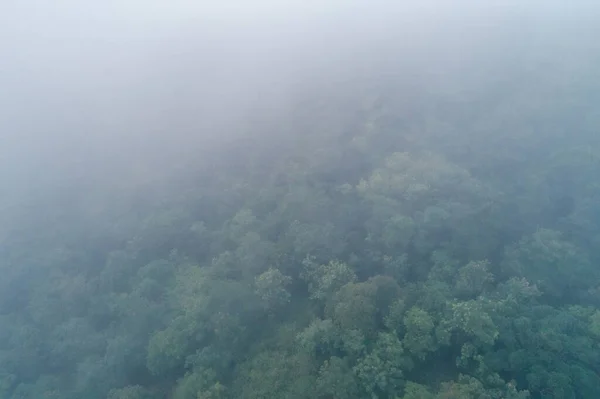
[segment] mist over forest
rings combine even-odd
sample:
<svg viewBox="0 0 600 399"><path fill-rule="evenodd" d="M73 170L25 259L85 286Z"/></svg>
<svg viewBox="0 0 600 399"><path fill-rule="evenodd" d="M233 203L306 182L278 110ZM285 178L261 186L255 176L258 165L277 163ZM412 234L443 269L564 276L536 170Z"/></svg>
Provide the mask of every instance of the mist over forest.
<svg viewBox="0 0 600 399"><path fill-rule="evenodd" d="M600 391L600 47L600 6L592 1L413 1L364 0L215 2L115 0L88 2L72 0L4 0L0 17L0 399L556 399L597 398Z"/></svg>

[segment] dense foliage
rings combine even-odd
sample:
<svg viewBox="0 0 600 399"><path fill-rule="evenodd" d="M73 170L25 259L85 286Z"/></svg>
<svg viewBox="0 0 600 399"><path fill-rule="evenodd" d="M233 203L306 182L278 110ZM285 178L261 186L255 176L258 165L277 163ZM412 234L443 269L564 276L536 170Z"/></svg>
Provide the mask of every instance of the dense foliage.
<svg viewBox="0 0 600 399"><path fill-rule="evenodd" d="M456 399L596 398L600 389L600 168L600 117L591 98L600 89L598 71L578 71L586 80L556 78L579 61L566 57L547 74L508 70L503 80L472 83L462 70L447 80L463 90L431 84L360 82L351 86L306 90L288 114L251 123L252 137L188 162L184 172L174 167L162 174L131 177L121 172L80 180L71 173L57 174L54 180L3 198L0 275L0 397L10 399L140 399L311 398Z"/></svg>

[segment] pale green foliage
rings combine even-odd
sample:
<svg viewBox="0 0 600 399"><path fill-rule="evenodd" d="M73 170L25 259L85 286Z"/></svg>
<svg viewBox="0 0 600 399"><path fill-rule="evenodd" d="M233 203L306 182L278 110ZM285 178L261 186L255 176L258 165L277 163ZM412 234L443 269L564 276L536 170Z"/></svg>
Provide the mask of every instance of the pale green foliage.
<svg viewBox="0 0 600 399"><path fill-rule="evenodd" d="M354 329L355 330L343 330L339 332L339 336L341 341L340 348L346 353L348 357L356 358L362 355L366 349L366 343L367 341L364 333L358 330Z"/></svg>
<svg viewBox="0 0 600 399"><path fill-rule="evenodd" d="M464 266L459 269L455 284L455 289L457 296L466 297L474 297L480 294L492 283L494 279L493 275L489 271L489 261L479 261L477 262L473 261Z"/></svg>
<svg viewBox="0 0 600 399"><path fill-rule="evenodd" d="M452 298L452 288L449 284L442 281L429 279L424 283L417 286L413 286L413 295L419 295L415 298L415 302L418 307L428 311L429 312L439 318L445 311L448 305L448 298Z"/></svg>
<svg viewBox="0 0 600 399"><path fill-rule="evenodd" d="M217 396L222 392L224 393L223 387L219 383L215 381L216 377L215 373L211 369L205 370L195 370L186 374L183 378L178 381L173 394L173 399L220 399L224 396ZM210 392L214 392L215 396L210 396Z"/></svg>
<svg viewBox="0 0 600 399"><path fill-rule="evenodd" d="M448 192L454 192L456 188L451 186L463 184L468 181L469 176L466 171L446 162L440 157L433 155L418 158L406 153L394 153L385 160L384 167L374 171L368 180L362 180L357 188L359 192L373 192L399 198L404 198L410 201L417 201L424 198L433 190L444 188L454 188Z"/></svg>
<svg viewBox="0 0 600 399"><path fill-rule="evenodd" d="M334 356L324 362L319 371L316 389L318 397L325 397L335 399L352 399L357 397L358 393L358 386L354 375L351 369L345 360Z"/></svg>
<svg viewBox="0 0 600 399"><path fill-rule="evenodd" d="M227 399L227 391L226 387L219 382L217 382L208 388L203 390L203 391L198 393L197 399Z"/></svg>
<svg viewBox="0 0 600 399"><path fill-rule="evenodd" d="M488 194L479 183L471 177L467 171L446 161L442 157L431 154L416 156L406 153L394 153L385 159L383 167L376 169L368 179L361 180L357 187L358 193L379 204L386 198L403 201L399 206L405 216L399 216L391 225L403 226L404 236L410 238L413 230L412 226L418 219L426 224L438 225L439 221L466 214L465 209L458 206L455 201L462 201L466 198L477 200L484 197ZM444 193L443 199L438 196L439 191ZM414 221L408 218L409 215Z"/></svg>
<svg viewBox="0 0 600 399"><path fill-rule="evenodd" d="M229 223L227 227L228 229L229 237L234 240L239 240L246 234L251 231L253 227L256 223L256 217L250 209L242 209L236 213Z"/></svg>
<svg viewBox="0 0 600 399"><path fill-rule="evenodd" d="M317 369L313 365L310 357L306 354L290 354L279 351L263 351L242 365L240 371L240 378L236 381L240 384L236 389L233 397L252 399L277 398L304 399L311 399L315 397Z"/></svg>
<svg viewBox="0 0 600 399"><path fill-rule="evenodd" d="M364 353L366 346L366 339L364 333L358 330L346 330L336 327L330 319L316 319L311 321L310 325L296 335L296 341L299 347L304 351L319 358L327 357L332 354L341 351L351 358L356 358L360 356Z"/></svg>
<svg viewBox="0 0 600 399"><path fill-rule="evenodd" d="M385 317L388 313L390 306L397 301L401 294L401 288L394 278L384 275L377 275L368 279L365 283L366 284L371 286L375 293L376 311L376 315L378 323L383 322Z"/></svg>
<svg viewBox="0 0 600 399"><path fill-rule="evenodd" d="M197 317L201 314L205 313L207 308L211 281L208 270L195 265L191 265L181 269L176 275L175 280L175 286L171 297L181 311L183 313L192 317Z"/></svg>
<svg viewBox="0 0 600 399"><path fill-rule="evenodd" d="M377 306L376 300L377 288L373 284L365 283L350 283L343 286L334 296L330 303L327 304L326 313L340 329L349 330L355 329L366 332L374 330L376 326Z"/></svg>
<svg viewBox="0 0 600 399"><path fill-rule="evenodd" d="M304 269L301 276L307 282L311 299L320 300L324 300L330 296L343 286L348 283L356 281L356 275L347 264L336 260L331 261L326 264L316 264L311 258L307 258L303 261Z"/></svg>
<svg viewBox="0 0 600 399"><path fill-rule="evenodd" d="M291 296L289 292L286 288L292 281L291 277L283 275L278 269L271 268L255 278L255 292L261 299L264 305L268 309L275 309L288 303Z"/></svg>
<svg viewBox="0 0 600 399"><path fill-rule="evenodd" d="M129 244L130 248L136 251L151 248L168 248L171 240L179 238L182 231L189 230L191 222L191 216L187 209L177 207L173 207L155 211L145 218Z"/></svg>
<svg viewBox="0 0 600 399"><path fill-rule="evenodd" d="M515 382L510 382L505 384L505 389L503 393L499 397L499 399L530 399L530 392L527 390L521 390L517 389Z"/></svg>
<svg viewBox="0 0 600 399"><path fill-rule="evenodd" d="M405 334L402 342L407 351L419 359L423 360L428 352L434 350L435 340L433 335L434 333L434 323L433 319L425 310L415 307L413 307L406 312L404 319Z"/></svg>
<svg viewBox="0 0 600 399"><path fill-rule="evenodd" d="M589 261L581 250L571 243L563 239L561 232L545 229L539 229L533 234L524 238L516 245L512 246L507 249L503 266L506 271L518 277L523 277L537 286L546 295L558 297L575 295L580 290L586 289L592 286L599 273L589 265Z"/></svg>
<svg viewBox="0 0 600 399"><path fill-rule="evenodd" d="M328 303L325 310L327 315L332 319L337 326L344 330L359 330L368 333L375 330L378 324L382 322L387 312L389 307L397 298L400 290L398 284L391 277L378 275L364 282L358 283L350 283L345 285L339 289Z"/></svg>
<svg viewBox="0 0 600 399"><path fill-rule="evenodd" d="M435 399L494 399L485 389L482 383L478 380L470 376L460 375L457 382L448 382L442 383L440 390Z"/></svg>
<svg viewBox="0 0 600 399"><path fill-rule="evenodd" d="M457 358L456 362L457 366L467 368L469 365L470 360L474 359L478 356L477 349L472 343L468 342L463 344L461 348L460 356Z"/></svg>
<svg viewBox="0 0 600 399"><path fill-rule="evenodd" d="M390 305L387 316L385 318L385 324L388 329L394 330L398 333L402 333L404 329L404 315L406 310L406 306L404 300L399 299Z"/></svg>
<svg viewBox="0 0 600 399"><path fill-rule="evenodd" d="M127 251L114 251L107 255L106 265L101 271L99 282L105 290L113 292L124 292L127 290L132 278L135 274L137 266L135 261ZM71 281L68 285L70 291L78 286L74 283L77 281ZM64 276L72 280L81 278L82 277ZM55 290L60 287L55 284ZM61 295L65 295L67 293L63 291Z"/></svg>
<svg viewBox="0 0 600 399"><path fill-rule="evenodd" d="M460 263L450 255L447 251L440 250L436 250L431 253L430 259L431 257L432 266L427 276L427 279L444 283L448 283L457 277L457 272L459 269Z"/></svg>
<svg viewBox="0 0 600 399"><path fill-rule="evenodd" d="M147 352L147 366L149 371L155 375L159 375L175 368L182 363L187 353L191 332L186 328L184 320L178 319L178 321L164 330L154 333L149 342Z"/></svg>
<svg viewBox="0 0 600 399"><path fill-rule="evenodd" d="M404 394L400 399L435 399L434 394L430 392L430 390L425 386L411 382L407 382L404 390Z"/></svg>
<svg viewBox="0 0 600 399"><path fill-rule="evenodd" d="M515 278L513 277L498 287L500 292L504 296L506 300L515 303L525 303L534 300L541 295L541 294L537 287L524 278Z"/></svg>
<svg viewBox="0 0 600 399"><path fill-rule="evenodd" d="M328 223L321 224L315 223L302 223L295 219L289 227L285 235L287 240L291 240L291 251L299 257L303 257L309 254L320 259L327 259L342 253L345 245L342 239L336 233L335 225Z"/></svg>
<svg viewBox="0 0 600 399"><path fill-rule="evenodd" d="M399 393L404 383L403 375L405 371L411 370L412 364L409 359L405 356L402 344L394 334L383 333L379 333L374 347L365 357L361 358L353 369L360 383L361 389L370 397L375 398L391 396Z"/></svg>
<svg viewBox="0 0 600 399"><path fill-rule="evenodd" d="M412 249L424 255L445 245L450 245L464 249L476 251L479 246L472 235L462 234L461 230L477 226L478 222L477 214L486 208L491 193L489 189L470 176L468 171L446 161L443 157L430 153L418 155L406 153L394 153L386 158L381 167L374 170L367 179L363 179L356 185L356 190L359 195L373 205L373 214L367 225L370 242L380 242L389 250L404 252L410 243ZM440 234L444 234L444 239L453 241L444 243L434 239Z"/></svg>
<svg viewBox="0 0 600 399"><path fill-rule="evenodd" d="M565 374L557 372L550 372L543 370L540 366L536 366L527 376L529 388L537 391L550 392L554 397L558 397L568 399L577 399L576 393L575 393L569 376Z"/></svg>
<svg viewBox="0 0 600 399"><path fill-rule="evenodd" d="M333 323L330 319L320 320L322 319L315 319L304 330L297 334L297 340L300 347L309 353L316 353L320 354L327 353L336 346L339 340L336 329Z"/></svg>
<svg viewBox="0 0 600 399"><path fill-rule="evenodd" d="M267 268L269 261L269 256L273 251L273 245L271 242L264 240L257 232L248 232L240 238L236 249L234 253L236 258L237 268L236 266L237 272L247 278L250 278L262 272Z"/></svg>
<svg viewBox="0 0 600 399"><path fill-rule="evenodd" d="M403 254L398 256L392 257L394 256L384 255L382 259L383 267L386 275L393 277L396 281L401 282L405 281L409 269L408 258L406 254Z"/></svg>
<svg viewBox="0 0 600 399"><path fill-rule="evenodd" d="M482 302L474 301L460 302L452 304L452 324L457 328L461 330L467 334L477 342L490 345L494 343L499 334L498 330L489 314L485 310Z"/></svg>
<svg viewBox="0 0 600 399"><path fill-rule="evenodd" d="M406 248L412 239L416 231L416 224L412 218L400 215L394 215L389 220L384 227L381 238L386 247L390 249Z"/></svg>

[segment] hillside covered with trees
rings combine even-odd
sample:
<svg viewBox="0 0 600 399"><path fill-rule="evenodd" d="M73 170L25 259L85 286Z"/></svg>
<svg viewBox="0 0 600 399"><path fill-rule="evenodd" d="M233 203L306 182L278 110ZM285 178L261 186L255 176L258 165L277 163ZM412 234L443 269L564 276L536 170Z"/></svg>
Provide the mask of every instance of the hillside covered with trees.
<svg viewBox="0 0 600 399"><path fill-rule="evenodd" d="M13 399L530 399L597 398L600 391L600 111L600 47L583 30L552 36L545 30L511 49L498 50L510 37L491 37L460 54L439 52L400 62L390 53L344 74L334 69L301 80L284 105L256 109L233 127L230 139L211 144L185 143L186 132L175 132L153 147L153 157L137 158L134 147L123 144L109 161L104 152L81 163L12 159L6 162L33 165L27 173L4 168L0 217L0 398Z"/></svg>

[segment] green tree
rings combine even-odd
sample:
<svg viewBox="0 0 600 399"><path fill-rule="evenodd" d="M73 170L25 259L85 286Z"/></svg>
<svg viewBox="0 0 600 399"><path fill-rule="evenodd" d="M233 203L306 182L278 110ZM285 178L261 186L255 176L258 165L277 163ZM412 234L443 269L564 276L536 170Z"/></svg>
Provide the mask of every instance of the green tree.
<svg viewBox="0 0 600 399"><path fill-rule="evenodd" d="M435 351L434 320L425 310L415 307L407 311L404 317L404 325L405 333L402 341L407 351L420 360L424 360L428 352Z"/></svg>
<svg viewBox="0 0 600 399"><path fill-rule="evenodd" d="M347 264L339 261L331 261L327 264L316 264L312 258L307 257L303 262L304 268L301 277L308 283L308 287L311 299L319 300L323 300L329 297L344 285L356 281L357 277Z"/></svg>
<svg viewBox="0 0 600 399"><path fill-rule="evenodd" d="M404 396L403 394L402 399L434 399L435 397L426 386L418 384L408 381L406 384L404 391Z"/></svg>
<svg viewBox="0 0 600 399"><path fill-rule="evenodd" d="M533 234L522 239L518 244L507 248L503 265L505 272L512 276L523 277L535 284L545 295L556 300L574 300L582 291L591 287L591 283L596 280L598 274L590 264L585 254L575 245L565 240L560 232L546 229L539 229Z"/></svg>
<svg viewBox="0 0 600 399"><path fill-rule="evenodd" d="M472 298L482 293L485 289L490 287L490 285L494 280L494 276L489 271L489 261L481 261L479 262L470 262L459 269L454 288L457 296L465 298Z"/></svg>
<svg viewBox="0 0 600 399"><path fill-rule="evenodd" d="M316 389L317 397L321 398L344 399L351 399L357 397L358 393L358 386L355 376L346 361L338 357L334 356L324 362L319 371Z"/></svg>
<svg viewBox="0 0 600 399"><path fill-rule="evenodd" d="M393 397L401 392L404 382L404 373L408 371L412 368L412 363L409 358L405 355L402 344L395 335L386 333L380 333L372 350L357 362L353 369L358 379L362 391L371 398L388 397Z"/></svg>
<svg viewBox="0 0 600 399"><path fill-rule="evenodd" d="M291 296L289 292L286 288L292 281L291 277L283 275L278 269L270 268L270 269L256 277L255 278L255 291L262 301L266 309L273 310L286 304L290 301Z"/></svg>

